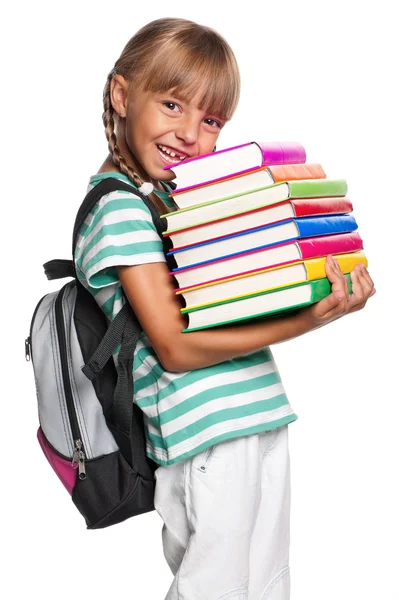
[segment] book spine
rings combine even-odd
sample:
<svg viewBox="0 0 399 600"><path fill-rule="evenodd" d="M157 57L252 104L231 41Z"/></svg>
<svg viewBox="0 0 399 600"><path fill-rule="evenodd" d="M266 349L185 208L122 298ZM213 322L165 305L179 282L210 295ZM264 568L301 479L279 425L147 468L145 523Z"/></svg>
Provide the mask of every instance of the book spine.
<svg viewBox="0 0 399 600"><path fill-rule="evenodd" d="M332 197L339 197L347 195L347 182L343 179L336 180L326 179L311 179L309 180L298 180L289 182L290 194L290 199L301 198Z"/></svg>
<svg viewBox="0 0 399 600"><path fill-rule="evenodd" d="M353 252L359 251L363 249L363 242L359 234L355 232L356 233L352 233L331 235L327 235L321 238L316 237L312 238L295 240L300 250L303 259L306 259L319 256L326 256L330 254Z"/></svg>
<svg viewBox="0 0 399 600"><path fill-rule="evenodd" d="M294 210L295 217L302 217L307 215L330 214L343 214L353 212L353 206L349 199L339 197L337 198L321 198L290 200L291 204Z"/></svg>
<svg viewBox="0 0 399 600"><path fill-rule="evenodd" d="M258 145L262 152L263 160L263 164L267 166L274 165L291 164L306 163L306 153L304 148L299 142L259 142Z"/></svg>
<svg viewBox="0 0 399 600"><path fill-rule="evenodd" d="M356 264L362 263L367 267L368 263L367 259L363 252L359 252L355 253L350 253L346 255L334 255L339 264L341 271L345 274L350 272ZM325 267L326 257L320 257L322 258L305 260L304 263L307 273L307 278L309 281L326 277Z"/></svg>
<svg viewBox="0 0 399 600"><path fill-rule="evenodd" d="M343 233L353 231L357 228L357 224L353 216L349 215L343 215L343 216L319 217L298 218L295 221L297 225L299 234L299 238L309 237L325 235L333 233Z"/></svg>
<svg viewBox="0 0 399 600"><path fill-rule="evenodd" d="M269 169L274 178L275 182L280 182L296 180L313 179L326 179L326 174L320 164L304 164L290 165L286 165L280 165L270 166Z"/></svg>

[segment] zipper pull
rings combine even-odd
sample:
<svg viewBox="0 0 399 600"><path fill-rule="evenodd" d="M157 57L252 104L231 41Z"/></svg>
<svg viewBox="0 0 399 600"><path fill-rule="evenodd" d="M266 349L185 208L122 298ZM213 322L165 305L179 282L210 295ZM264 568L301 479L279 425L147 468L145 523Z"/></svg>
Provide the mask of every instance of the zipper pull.
<svg viewBox="0 0 399 600"><path fill-rule="evenodd" d="M85 459L85 455L82 450L80 450L79 455L79 461L78 465L79 469L78 472L80 481L86 479Z"/></svg>
<svg viewBox="0 0 399 600"><path fill-rule="evenodd" d="M75 445L74 452L72 460L72 468L78 468L78 473L79 479L83 480L86 479L86 473L85 462L86 458L84 453L82 449L82 444L81 440L75 440Z"/></svg>
<svg viewBox="0 0 399 600"><path fill-rule="evenodd" d="M30 340L30 336L27 337L25 341L25 357L27 362L29 362L31 359L31 349Z"/></svg>
<svg viewBox="0 0 399 600"><path fill-rule="evenodd" d="M77 441L75 441L75 444L74 451L71 463L73 468L76 469L78 468L79 458L79 450L77 447Z"/></svg>

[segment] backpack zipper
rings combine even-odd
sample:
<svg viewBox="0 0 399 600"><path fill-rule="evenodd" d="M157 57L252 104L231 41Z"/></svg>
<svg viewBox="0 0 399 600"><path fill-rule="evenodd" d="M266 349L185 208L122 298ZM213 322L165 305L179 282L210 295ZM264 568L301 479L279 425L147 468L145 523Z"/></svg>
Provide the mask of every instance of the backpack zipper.
<svg viewBox="0 0 399 600"><path fill-rule="evenodd" d="M63 319L62 301L66 287L70 283L67 283L59 292L55 301L54 308L55 312L56 326L59 343L62 375L64 386L66 403L74 444L74 451L72 459L72 466L79 469L79 479L84 480L86 476L85 462L86 458L83 445L75 406L74 404L72 390L70 385L66 346L66 337Z"/></svg>
<svg viewBox="0 0 399 600"><path fill-rule="evenodd" d="M25 340L25 357L28 362L32 359L33 359L32 354L32 332L34 320L41 303L43 301L47 294L43 296L37 304L34 311L31 321L29 333L28 337Z"/></svg>

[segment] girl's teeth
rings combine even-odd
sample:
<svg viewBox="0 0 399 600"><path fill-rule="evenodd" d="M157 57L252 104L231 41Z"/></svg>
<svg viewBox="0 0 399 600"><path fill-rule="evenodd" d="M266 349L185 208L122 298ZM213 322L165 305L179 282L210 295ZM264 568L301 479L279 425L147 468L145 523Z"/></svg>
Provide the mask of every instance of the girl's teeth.
<svg viewBox="0 0 399 600"><path fill-rule="evenodd" d="M176 157L176 153L173 152L169 150L164 146L159 145L158 147L164 152L173 158ZM180 155L179 160L184 160L185 156L181 156Z"/></svg>

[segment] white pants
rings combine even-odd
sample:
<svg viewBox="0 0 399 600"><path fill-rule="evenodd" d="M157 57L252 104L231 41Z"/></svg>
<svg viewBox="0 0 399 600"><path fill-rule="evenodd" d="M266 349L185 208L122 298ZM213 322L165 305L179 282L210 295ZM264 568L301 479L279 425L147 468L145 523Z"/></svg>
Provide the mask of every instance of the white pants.
<svg viewBox="0 0 399 600"><path fill-rule="evenodd" d="M162 537L164 556L175 577L164 600L290 600L289 548L290 540L290 462L288 446L288 424L276 429L221 442L190 458L168 466L161 466L155 471L156 483L154 503L156 510L163 519Z"/></svg>

